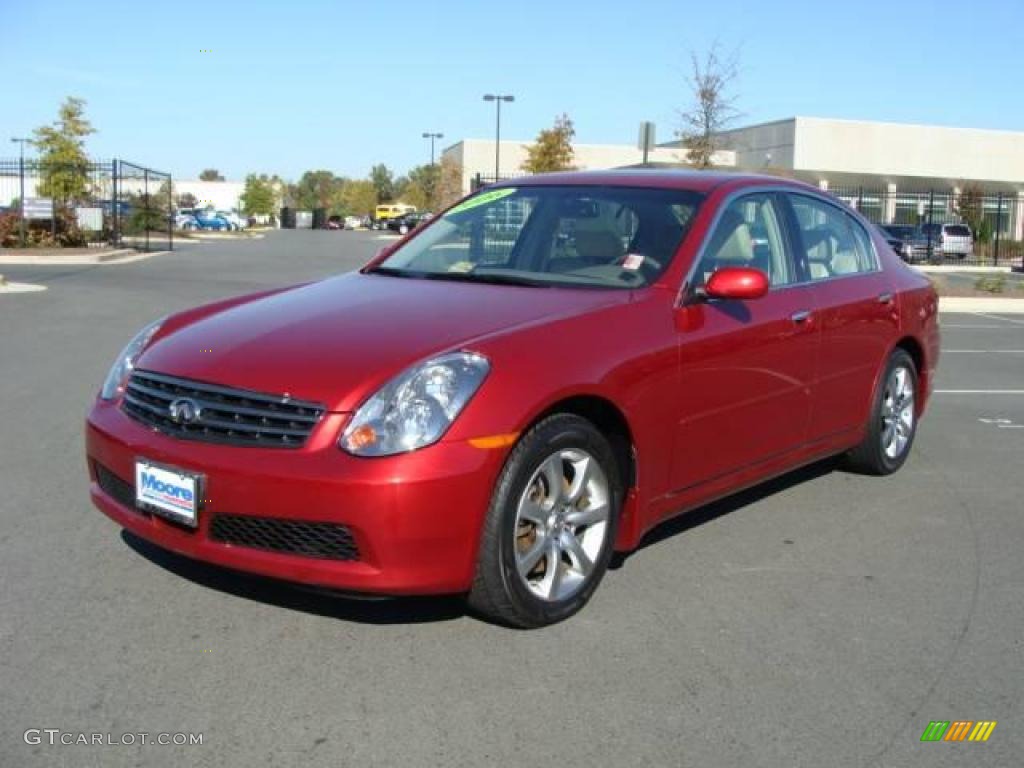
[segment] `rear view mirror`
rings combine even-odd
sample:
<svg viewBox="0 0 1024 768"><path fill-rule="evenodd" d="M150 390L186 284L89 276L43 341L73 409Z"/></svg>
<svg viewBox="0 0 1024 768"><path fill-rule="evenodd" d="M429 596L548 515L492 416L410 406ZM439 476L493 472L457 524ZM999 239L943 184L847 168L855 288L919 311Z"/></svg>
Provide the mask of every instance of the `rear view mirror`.
<svg viewBox="0 0 1024 768"><path fill-rule="evenodd" d="M748 267L724 267L715 271L708 280L704 289L704 293L708 298L740 300L749 300L761 298L767 293L770 285L768 276L760 270Z"/></svg>

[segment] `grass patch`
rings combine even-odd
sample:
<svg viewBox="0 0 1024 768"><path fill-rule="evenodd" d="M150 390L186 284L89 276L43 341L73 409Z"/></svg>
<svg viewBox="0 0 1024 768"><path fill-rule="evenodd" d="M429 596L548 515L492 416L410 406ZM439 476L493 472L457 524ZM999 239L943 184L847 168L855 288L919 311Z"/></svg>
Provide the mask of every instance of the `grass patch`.
<svg viewBox="0 0 1024 768"><path fill-rule="evenodd" d="M995 294L999 294L1003 293L1006 287L1006 277L1001 274L996 275L979 277L974 284L975 290Z"/></svg>

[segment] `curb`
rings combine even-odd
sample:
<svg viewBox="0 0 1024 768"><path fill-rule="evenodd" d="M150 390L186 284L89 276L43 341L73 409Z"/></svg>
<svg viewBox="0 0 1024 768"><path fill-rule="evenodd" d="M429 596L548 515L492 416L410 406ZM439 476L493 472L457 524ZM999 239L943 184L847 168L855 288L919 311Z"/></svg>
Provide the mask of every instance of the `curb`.
<svg viewBox="0 0 1024 768"><path fill-rule="evenodd" d="M89 265L98 264L123 258L131 254L138 253L133 249L125 249L124 248L92 254L79 254L67 256L58 255L44 256L27 254L23 255L14 255L0 254L0 264L7 265L29 265L33 266L44 265L66 266Z"/></svg>
<svg viewBox="0 0 1024 768"><path fill-rule="evenodd" d="M939 308L940 312L1011 314L1024 314L1024 299L1006 298L949 297L939 296Z"/></svg>
<svg viewBox="0 0 1024 768"><path fill-rule="evenodd" d="M947 273L971 273L982 274L1009 273L1013 271L1013 267L1009 265L999 266L980 266L976 265L968 266L944 265L910 265L915 269L924 273L940 274Z"/></svg>

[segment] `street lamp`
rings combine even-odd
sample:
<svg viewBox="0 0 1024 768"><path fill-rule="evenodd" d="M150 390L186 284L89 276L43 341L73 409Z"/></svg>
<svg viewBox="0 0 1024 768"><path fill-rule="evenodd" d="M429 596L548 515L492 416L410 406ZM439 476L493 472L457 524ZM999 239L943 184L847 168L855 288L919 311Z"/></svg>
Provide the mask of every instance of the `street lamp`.
<svg viewBox="0 0 1024 768"><path fill-rule="evenodd" d="M421 137L425 139L429 138L431 146L431 166L435 165L435 139L439 139L443 138L444 134L439 132L424 132Z"/></svg>
<svg viewBox="0 0 1024 768"><path fill-rule="evenodd" d="M496 137L495 160L495 181L498 181L500 177L500 134L501 102L514 102L514 96L510 94L485 94L482 99L489 102L492 101L496 103Z"/></svg>
<svg viewBox="0 0 1024 768"><path fill-rule="evenodd" d="M24 151L26 143L31 143L31 139L14 137L11 139L12 143L16 143L20 144L19 170L19 200L20 210L19 233L20 245L23 249L26 245L25 230L25 206L24 165Z"/></svg>

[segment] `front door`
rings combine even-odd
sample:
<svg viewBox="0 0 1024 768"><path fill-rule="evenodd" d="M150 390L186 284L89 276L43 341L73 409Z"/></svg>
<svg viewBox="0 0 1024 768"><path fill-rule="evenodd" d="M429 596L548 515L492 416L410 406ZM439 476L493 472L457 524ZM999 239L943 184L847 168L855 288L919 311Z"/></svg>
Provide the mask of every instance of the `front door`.
<svg viewBox="0 0 1024 768"><path fill-rule="evenodd" d="M812 286L801 282L783 224L782 205L776 193L758 193L739 197L726 206L705 244L687 290L687 306L679 310L677 323L681 373L678 400L680 416L673 460L672 483L676 492L777 457L800 446L806 440L810 408L810 392L816 372L819 337ZM772 286L766 296L755 300L691 300L716 269L726 266L749 266L767 272Z"/></svg>

